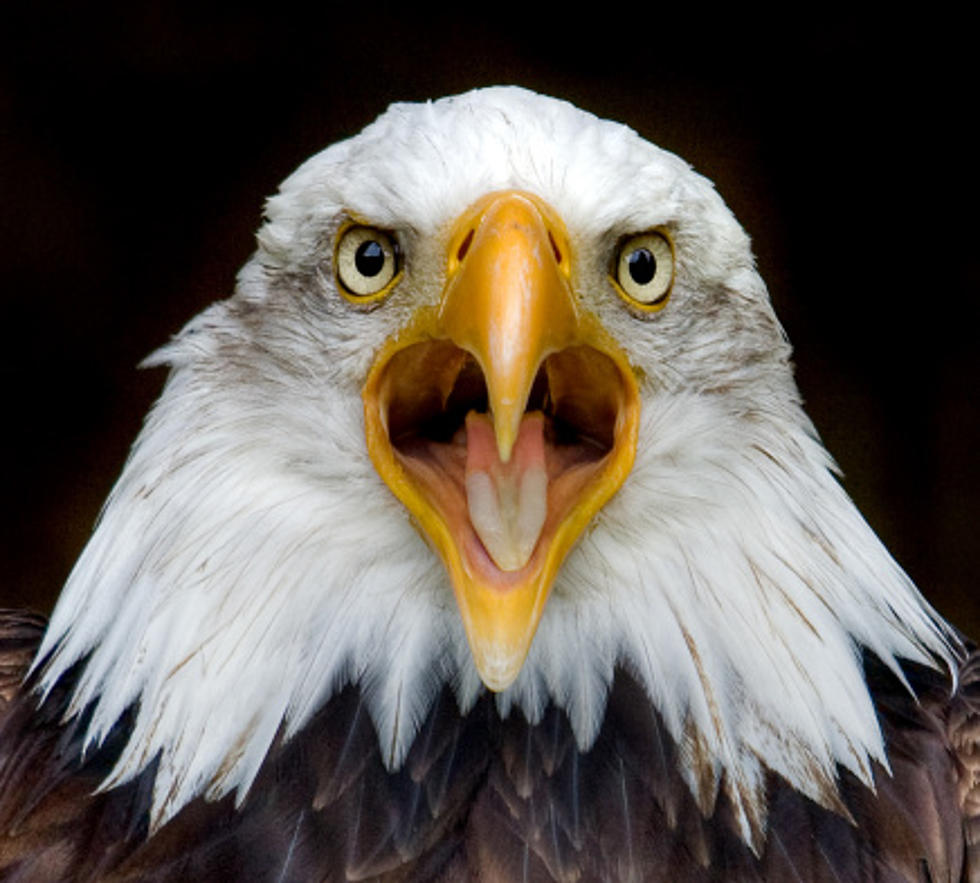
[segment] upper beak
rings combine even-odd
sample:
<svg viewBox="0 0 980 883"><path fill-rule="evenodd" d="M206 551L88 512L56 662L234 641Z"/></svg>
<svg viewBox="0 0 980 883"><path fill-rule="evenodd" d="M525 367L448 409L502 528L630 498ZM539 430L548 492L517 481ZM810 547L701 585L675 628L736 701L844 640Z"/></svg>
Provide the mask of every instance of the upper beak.
<svg viewBox="0 0 980 883"><path fill-rule="evenodd" d="M545 208L521 193L504 193L480 202L460 224L463 239L450 259L449 280L439 316L441 328L456 345L473 354L486 379L495 436L501 461L509 460L536 374L546 356L579 343L582 332L577 306L569 284L569 265L564 242L559 247L556 218L549 225Z"/></svg>
<svg viewBox="0 0 980 883"><path fill-rule="evenodd" d="M378 472L413 515L444 561L451 579L476 666L488 687L498 691L513 682L526 658L551 587L563 560L592 518L621 485L633 464L639 415L639 398L633 373L624 354L596 319L582 309L571 286L571 248L562 222L548 206L530 194L508 191L486 196L459 219L448 247L445 290L437 310L424 310L378 355L363 390L368 448Z"/></svg>

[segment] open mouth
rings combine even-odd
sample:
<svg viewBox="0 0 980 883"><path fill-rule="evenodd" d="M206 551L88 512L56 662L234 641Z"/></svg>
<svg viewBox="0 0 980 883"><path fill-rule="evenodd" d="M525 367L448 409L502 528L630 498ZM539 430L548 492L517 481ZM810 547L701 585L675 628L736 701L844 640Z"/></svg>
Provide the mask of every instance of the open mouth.
<svg viewBox="0 0 980 883"><path fill-rule="evenodd" d="M386 364L380 384L379 417L396 460L446 526L469 571L502 590L526 578L527 572L536 569L556 534L593 483L600 479L616 443L617 424L626 394L619 370L611 358L589 346L574 346L548 356L539 367L529 393L515 443L506 462L501 459L495 439L486 380L477 359L448 340L428 340L398 350Z"/></svg>
<svg viewBox="0 0 980 883"><path fill-rule="evenodd" d="M488 193L459 218L447 249L446 282L438 303L419 307L379 351L362 389L367 449L378 472L444 562L478 672L490 690L504 690L519 675L561 563L597 513L627 478L635 455L640 409L639 391L630 362L613 337L583 305L572 284L571 245L560 218L535 195L514 191Z"/></svg>

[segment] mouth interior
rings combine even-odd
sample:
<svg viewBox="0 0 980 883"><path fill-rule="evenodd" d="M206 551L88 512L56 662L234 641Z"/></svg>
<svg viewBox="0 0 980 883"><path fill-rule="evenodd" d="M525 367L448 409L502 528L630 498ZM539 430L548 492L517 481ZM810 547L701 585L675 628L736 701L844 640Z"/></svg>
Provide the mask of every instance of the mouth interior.
<svg viewBox="0 0 980 883"><path fill-rule="evenodd" d="M467 415L488 415L487 383L476 359L449 341L432 340L408 346L394 354L385 368L379 405L394 455L450 529L471 566L505 582L513 570L517 575L537 566L544 548L568 513L592 483L599 480L616 444L617 425L625 396L623 382L612 359L590 346L574 346L546 358L537 373L525 407L525 422L531 415L541 415L543 426L543 466L547 479L547 511L532 553L523 564L501 570L473 528L468 510L466 485L468 444Z"/></svg>

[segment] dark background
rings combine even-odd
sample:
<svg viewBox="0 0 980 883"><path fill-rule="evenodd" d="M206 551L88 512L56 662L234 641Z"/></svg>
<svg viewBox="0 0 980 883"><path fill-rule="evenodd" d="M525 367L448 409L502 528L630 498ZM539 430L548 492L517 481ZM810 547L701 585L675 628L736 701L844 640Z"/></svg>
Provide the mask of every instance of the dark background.
<svg viewBox="0 0 980 883"><path fill-rule="evenodd" d="M0 287L3 299L4 515L0 604L49 609L164 378L161 371L138 371L136 364L212 300L231 294L236 269L249 257L264 198L309 154L360 129L394 100L431 98L481 85L514 82L564 97L599 114L626 122L710 176L754 239L759 264L796 351L799 382L814 421L845 472L845 485L893 553L943 613L980 638L980 599L976 594L978 482L977 321L977 83L963 21L921 22L891 11L885 19L821 6L782 19L699 8L686 16L648 6L554 6L540 21L527 18L530 7L460 6L434 14L359 3L342 11L271 3L258 9L152 3L66 5L0 13Z"/></svg>

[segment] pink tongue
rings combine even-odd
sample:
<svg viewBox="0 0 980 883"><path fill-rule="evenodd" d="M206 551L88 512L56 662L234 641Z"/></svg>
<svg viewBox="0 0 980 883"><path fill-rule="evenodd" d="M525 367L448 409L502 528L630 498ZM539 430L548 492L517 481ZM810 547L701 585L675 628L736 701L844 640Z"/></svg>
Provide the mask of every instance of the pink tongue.
<svg viewBox="0 0 980 883"><path fill-rule="evenodd" d="M466 417L467 453L465 480L468 512L472 526L498 568L505 571L518 570L526 565L534 550L544 524L547 511L547 474L545 468L544 421L540 412L524 415L509 462L501 463L491 420L487 415L472 412Z"/></svg>

